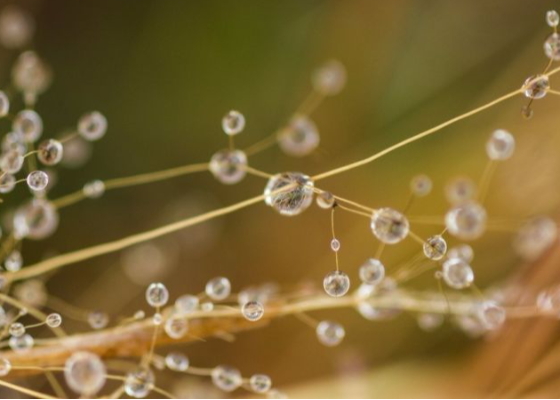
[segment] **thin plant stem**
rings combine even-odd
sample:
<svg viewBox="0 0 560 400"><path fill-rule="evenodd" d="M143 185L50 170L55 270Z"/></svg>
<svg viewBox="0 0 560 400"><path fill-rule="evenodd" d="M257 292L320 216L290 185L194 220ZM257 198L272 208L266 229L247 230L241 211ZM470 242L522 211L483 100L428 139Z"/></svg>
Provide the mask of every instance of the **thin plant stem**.
<svg viewBox="0 0 560 400"><path fill-rule="evenodd" d="M521 88L505 95L482 106L453 118L432 128L411 137L395 144L371 156L364 159L317 175L312 178L315 182L343 173L368 164L396 150L426 137L460 121L468 118L522 93Z"/></svg>
<svg viewBox="0 0 560 400"><path fill-rule="evenodd" d="M154 239L185 228L231 213L261 202L265 199L263 194L244 201L225 207L192 217L148 231L136 234L117 240L68 253L45 260L29 266L15 272L5 275L7 281L12 282L27 279L45 274L56 270L61 267L106 254L112 253L134 245Z"/></svg>
<svg viewBox="0 0 560 400"><path fill-rule="evenodd" d="M126 177L110 179L103 182L106 191L115 189L141 185L160 181L194 173L208 171L209 166L208 163L203 163L199 164L194 164L153 172ZM51 203L58 209L63 208L76 203L86 198L83 189L54 200Z"/></svg>

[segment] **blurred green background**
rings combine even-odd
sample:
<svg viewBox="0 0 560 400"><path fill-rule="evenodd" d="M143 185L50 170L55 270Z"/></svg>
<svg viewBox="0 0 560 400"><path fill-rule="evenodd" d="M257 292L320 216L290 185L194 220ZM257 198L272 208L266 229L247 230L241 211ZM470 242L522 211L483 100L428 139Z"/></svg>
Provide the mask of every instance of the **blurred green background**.
<svg viewBox="0 0 560 400"><path fill-rule="evenodd" d="M249 159L253 167L269 172L292 170L315 174L369 155L400 140L520 87L523 81L546 66L541 43L549 32L544 20L546 11L559 5L557 1L491 0L487 1L255 0L155 1L61 0L24 3L37 17L36 49L54 69L54 84L36 106L45 121L45 136L57 136L88 110L100 110L109 120L108 136L95 144L92 159L80 169L60 169L52 199L75 190L90 180L125 176L210 160L212 153L228 145L220 126L223 113L238 108L247 118L247 128L235 141L242 149L265 137L283 125L311 89L310 75L317 66L334 57L347 66L348 85L340 95L328 99L313 116L321 133L321 150L306 159L292 159L275 147ZM330 248L329 213L314 207L295 219L281 217L262 204L156 241L166 258L161 271L138 270L132 281L122 268L124 254L112 254L67 267L47 281L50 292L80 307L102 309L114 316L127 315L144 306L144 283L157 278L167 284L173 296L201 292L207 280L220 274L230 278L235 290L251 285L272 281L287 287L307 281L319 285L324 275L335 267ZM421 172L434 178L434 193L414 205L411 215L443 215L447 206L442 193L445 181L459 174L478 180L485 166L484 142L496 127L511 130L518 138L518 155L498 170L490 192L489 213L498 217L513 218L555 212L560 198L554 188L560 174L558 124L553 122L560 100L548 97L535 105L535 118L526 122L518 113L525 101L517 97L365 167L321 182L318 186L370 206L403 207L408 197L409 179ZM239 367L244 374L267 372L281 388L321 377L343 376L411 357L424 362L463 355L473 344L449 324L431 335L420 331L410 315L382 323L368 322L349 310L313 315L340 321L347 329L347 338L339 348L327 349L318 344L313 331L293 318L276 321L266 329L241 334L234 344L215 340L191 345L186 349L193 365L206 367L225 362ZM47 256L105 242L260 194L266 182L250 176L235 186L224 186L205 173L144 186L110 192L99 200L83 202L62 211L60 227L55 236L41 243L24 243L26 264ZM378 248L365 219L341 212L337 214L337 232L342 243L341 266L356 283L358 266ZM510 249L509 235L491 233L482 241L475 242L475 272L480 286L484 287L511 273L518 263ZM416 242L388 248L383 257L388 268L418 252ZM380 394L415 395L399 384ZM380 393L367 385L353 396L372 396ZM437 289L430 273L417 284ZM423 236L434 234L434 227L412 227ZM5 82L8 76L5 63L1 63ZM3 60L13 57L4 51Z"/></svg>

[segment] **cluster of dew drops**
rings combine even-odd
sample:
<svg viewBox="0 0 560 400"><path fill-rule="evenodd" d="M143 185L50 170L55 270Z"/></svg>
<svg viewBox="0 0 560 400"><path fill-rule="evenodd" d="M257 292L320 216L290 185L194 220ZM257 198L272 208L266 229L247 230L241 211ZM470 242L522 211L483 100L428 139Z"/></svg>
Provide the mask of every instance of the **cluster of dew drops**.
<svg viewBox="0 0 560 400"><path fill-rule="evenodd" d="M49 236L56 230L58 223L58 212L48 197L48 192L54 184L56 173L52 168L59 163L71 167L81 163L81 158L87 158L89 147L84 143L95 141L104 136L107 128L107 121L101 113L95 111L84 114L73 128L60 139L42 139L44 130L43 119L35 109L39 96L47 90L52 80L52 70L34 50L21 51L11 68L11 84L7 90L0 90L0 122L9 126L1 141L0 166L0 195L3 199L21 183L27 185L32 197L12 212L5 224L11 232L6 236L2 245L3 267L7 274L19 271L23 264L23 257L17 245L24 239L40 240ZM35 28L33 19L29 14L15 5L8 5L0 11L0 46L7 50L18 51L28 47L31 43ZM8 343L13 351L24 351L34 346L34 338L18 319L26 315L28 310L22 309L13 316L0 305L0 326L6 327L4 333L10 336ZM14 295L26 304L43 306L46 296L42 282L31 280L14 287ZM51 313L43 322L26 328L46 325L53 329L61 326L62 318L59 313ZM92 313L89 318L92 326L103 326L104 314ZM5 375L9 370L8 360L3 360L0 375ZM14 109L19 102L19 94L23 100L24 108L18 111ZM0 286L4 287L4 276L0 274ZM37 161L46 168L36 169ZM5 254L5 248L10 248L9 253Z"/></svg>
<svg viewBox="0 0 560 400"><path fill-rule="evenodd" d="M43 120L34 107L38 98L50 85L53 71L34 51L25 51L19 55L12 69L12 85L22 95L25 108L15 113L11 106L14 94L0 91L0 118L11 120L11 129L2 139L0 161L0 193L4 195L14 190L18 183L26 183L33 198L15 211L11 225L13 239L44 239L56 230L59 218L56 208L47 198L53 171L30 168L36 159L44 166L49 168L63 162L67 152L77 138L90 142L104 137L108 121L97 111L84 114L70 133L59 139L43 139ZM473 261L475 253L469 244L461 244L449 249L444 235L448 234L462 241L478 239L485 233L488 217L485 208L476 198L476 183L461 176L446 184L445 194L451 206L444 218L445 232L426 238L422 247L424 257L441 265L436 274L450 289L459 290L470 287L474 281ZM180 339L188 333L190 316L200 312L210 313L225 306L219 303L232 301L231 284L225 276L210 279L202 295L183 294L168 308L169 292L163 283L151 283L146 292L147 303L155 310L152 319L155 330L161 327L170 338ZM315 202L322 209L333 211L338 206L335 194L317 189L309 176L300 172L282 172L271 177L264 190L264 203L281 215L291 217L301 214ZM233 146L233 138L245 129L246 119L239 111L230 111L222 118L222 129L230 138L230 147L217 152L210 158L209 169L216 179L228 186L240 182L248 172L248 154ZM370 257L359 267L358 310L365 319L376 320L391 317L396 310L381 309L368 300L380 294L390 296L398 291L397 282L386 275L385 266L380 258ZM66 361L64 375L68 387L82 396L93 396L101 391L107 380L106 365L97 354L81 351L72 354ZM163 357L155 356L125 376L124 389L127 395L136 398L146 397L155 387L155 376L150 367L188 373L193 368L186 354L174 351ZM281 150L289 156L302 157L315 151L321 142L318 127L308 114L302 113L294 116L275 138ZM557 240L557 224L549 218L538 216L521 227L514 241L514 248L525 259L536 259ZM269 397L282 397L283 393L273 389L270 377L259 373L245 379L235 367L220 365L207 372L214 385L227 393L242 387ZM404 212L388 207L372 210L370 228L374 237L384 245L397 245L410 235L410 223ZM30 43L34 29L31 17L13 5L0 12L0 44L7 48L20 50ZM27 313L23 310L11 316L0 306L0 325L7 327L9 347L15 351L24 351L34 347L34 340L27 330L32 327L46 325L53 330L63 323L60 313L50 313L41 324L27 326L17 320ZM458 323L466 331L472 333L498 329L507 318L498 296L477 304L472 316L462 316ZM246 320L254 322L263 318L267 302L278 293L274 284L242 290L237 296L239 311ZM337 95L345 87L346 73L343 65L334 59L315 72L312 81L315 92L324 97ZM488 159L497 162L508 160L515 152L515 138L510 132L500 129L492 133L486 145ZM524 93L530 102L523 110L523 116L532 117L531 102L544 97L551 86L546 72L529 77L523 85ZM348 295L351 284L348 274L338 269L324 276L323 287L327 296L338 298ZM315 324L318 341L327 346L337 346L345 337L344 327L335 321L323 320ZM555 11L549 11L545 19L554 32L546 39L543 50L551 61L560 61L560 37L556 31L560 18ZM432 192L432 182L428 176L420 175L411 180L410 189L415 197L424 197ZM537 303L540 308L560 310L560 290L539 293ZM23 264L22 256L17 247L4 257L4 267L7 273L19 271ZM440 314L425 313L418 316L419 325L429 331L442 323ZM106 190L102 181L93 181L83 187L85 197L97 198ZM87 319L94 330L108 325L108 315L96 311ZM37 281L29 281L22 297L38 297L44 290ZM12 367L8 359L0 359L0 376L7 376ZM341 250L341 241L333 236L329 247L336 253ZM146 314L138 311L133 319L142 320Z"/></svg>
<svg viewBox="0 0 560 400"><path fill-rule="evenodd" d="M163 283L151 283L147 289L145 295L148 305L155 309L152 320L154 327L158 328L162 325L165 332L171 339L181 339L187 334L189 327L189 314L199 311L210 312L219 306L218 303L228 299L231 294L231 285L228 279L218 276L207 283L204 294L198 296L186 294L177 298L168 315L164 316L164 309L168 304L170 297L168 290ZM155 389L156 378L151 365L160 370L167 369L174 372L188 374L191 370L196 369L195 374L200 375L200 369L192 367L189 359L183 352L171 351L164 357L153 357L142 362L124 376L123 389L127 395L134 398L145 398ZM93 397L103 389L108 378L106 365L97 354L86 351L79 351L72 354L65 362L64 375L68 387L82 396ZM266 374L255 374L245 379L237 368L226 365L219 365L202 373L210 376L212 382L220 391L231 392L242 387L256 394L265 395L270 398L286 398L284 393L272 387L272 379ZM265 313L261 304L268 293L272 293L273 289L264 287L257 291L246 291L239 294L240 302L243 302L242 313L247 320L258 321ZM59 314L50 314L45 322L52 328L61 326L62 320ZM0 376L6 376L13 367L7 359L0 359ZM16 323L10 326L10 333L22 336L26 329L22 324ZM134 314L133 320L141 320L145 318L144 311L139 311ZM258 298L260 302L249 298ZM202 297L208 301L201 302Z"/></svg>
<svg viewBox="0 0 560 400"><path fill-rule="evenodd" d="M171 307L166 309L170 296L165 284L157 282L150 284L146 291L146 301L155 311L152 317L154 328L162 327L168 337L179 340L189 332L189 319L199 313L211 313L216 310L225 309L231 310L231 306L221 304L232 300L232 287L230 281L225 277L215 277L207 282L204 293L199 295L185 294L179 296ZM268 184L266 190L266 202L283 215L298 215L313 202L307 191L309 178L296 172L279 175ZM65 375L68 386L81 395L92 395L98 393L105 385L106 367L98 355L80 351L66 361ZM208 372L213 384L222 391L230 392L242 387L254 393L265 395L270 398L283 398L286 394L272 387L272 379L266 374L256 374L245 379L237 368L227 365L218 365ZM304 156L315 150L319 144L318 128L308 116L297 114L277 137L280 147L288 154L295 156ZM247 157L244 152L232 147L221 150L212 156L209 166L211 173L223 184L236 184L246 175ZM254 322L261 320L264 316L266 303L278 293L277 285L266 284L260 286L247 288L236 295L240 313L247 321ZM313 76L315 90L325 96L336 94L343 88L345 80L345 70L338 61L330 61ZM136 398L146 397L155 387L155 376L148 363L141 363L138 368L128 373L124 383L124 389L127 395ZM187 373L193 369L187 356L174 350L161 360L156 357L151 361L156 367ZM316 328L318 340L328 346L338 345L344 336L343 328L329 321L321 321ZM245 126L245 117L237 111L229 111L222 120L223 131L231 137L242 132ZM145 318L145 312L139 311L133 316L137 320ZM293 180L302 186L293 189L289 186ZM290 191L284 192L277 190L286 186ZM80 373L88 370L87 379Z"/></svg>
<svg viewBox="0 0 560 400"><path fill-rule="evenodd" d="M47 90L52 80L52 70L35 51L27 50L19 55L11 70L12 85L23 98L24 109L16 112L13 107L15 94L0 90L0 118L11 122L10 130L2 138L0 160L0 195L5 196L14 190L19 183L26 183L33 197L15 211L9 225L11 229L10 239L19 242L25 239L42 240L52 235L58 226L59 218L57 208L48 198L48 192L53 186L57 173L50 168L60 164L72 167L81 165L91 150L83 145L83 141L92 142L101 139L107 131L107 118L98 111L89 112L80 118L75 127L58 138L42 139L44 130L43 119L35 108L39 96ZM68 387L82 396L95 396L104 386L107 379L106 366L98 355L84 350L71 355L65 363L64 374ZM158 310L153 317L154 326L162 324L169 337L177 339L184 337L188 329L188 321L183 315L199 309L199 297L191 295L183 295L176 300L173 315L165 319L159 311L168 301L169 295L163 283L154 283L147 289L146 298L149 304ZM0 326L5 326L9 336L8 345L14 352L25 352L35 346L35 340L28 330L46 325L52 330L62 326L62 316L57 313L48 314L43 322L26 326L18 320L29 312L22 308L13 316L0 305ZM0 44L9 49L18 50L30 44L34 31L34 21L28 13L14 5L0 10ZM212 369L210 374L213 382L220 389L229 392L243 386L255 393L264 394L272 398L284 398L284 393L272 388L271 378L266 375L256 374L245 380L238 370L232 367L221 365ZM124 389L127 395L137 398L144 398L154 389L155 377L149 366L143 365L126 375ZM254 290L241 292L239 298L247 297L242 306L242 316L251 321L258 321L264 313L263 298L274 289L263 287L258 293ZM42 281L30 280L15 287L15 296L26 304L40 307L44 304L47 296ZM230 297L231 287L228 278L218 277L208 282L205 293L210 301L200 303L200 309L206 312L214 310L214 303ZM190 367L189 359L182 353L170 352L158 366L174 371L185 372ZM3 265L6 273L14 273L22 269L24 259L16 245L4 258ZM238 133L244 128L244 117L233 111L223 120L223 129L230 135ZM210 166L213 173L231 159L243 163L244 154L233 151L215 155ZM85 184L82 191L85 198L99 198L105 191L104 182L97 180ZM87 322L95 330L104 329L109 323L108 315L98 310L88 314ZM14 368L8 359L0 358L0 376L6 376ZM292 122L297 129L313 129L313 123L302 117ZM223 183L233 183L238 178L232 171L224 176ZM144 313L140 311L133 316L136 321L145 317ZM288 140L283 141L287 149L297 147ZM36 159L45 169L29 169L36 166ZM153 358L154 365L160 359ZM30 170L20 179L25 170Z"/></svg>
<svg viewBox="0 0 560 400"><path fill-rule="evenodd" d="M283 172L270 178L264 190L265 203L283 216L297 216L311 206L315 194L317 206L329 210L337 207L336 196L329 192L318 190L309 176L300 172ZM445 194L451 206L444 218L445 228L444 232L462 241L471 241L482 237L486 231L488 216L485 207L476 199L477 185L467 177L457 177L445 186ZM460 290L471 287L474 282L474 272L471 266L475 253L469 244L461 244L449 249L442 232L425 239L422 250L426 259L441 263L441 269L436 272L436 279L442 279L450 289ZM532 219L519 229L513 244L518 254L528 260L534 260L556 242L558 234L556 223L549 217L538 217ZM296 115L288 125L277 136L278 145L286 154L299 157L310 154L318 147L320 138L317 126L307 115ZM396 245L409 236L410 224L404 213L389 207L374 210L371 216L370 227L373 234L383 245ZM471 316L462 316L457 323L470 334L475 335L485 331L498 329L506 320L506 310L499 305L499 299L491 299L479 303ZM244 178L248 164L248 157L242 150L232 148L219 151L211 159L210 170L218 180L225 184L235 184ZM397 283L391 278L385 276L385 266L379 258L368 258L359 269L360 286L356 294L366 300L377 293L385 293L397 290ZM313 81L315 90L326 96L337 94L344 86L346 75L342 65L338 62L331 62L316 72ZM494 162L504 161L513 156L515 149L515 137L506 129L498 129L491 134L486 144L487 158ZM531 118L533 114L531 103L535 100L542 99L550 88L549 79L545 72L529 77L522 86L523 92L530 102L521 110L524 118ZM560 17L555 10L546 13L546 22L554 31L545 39L544 52L550 63L560 60L560 36L557 32ZM324 291L328 296L337 297L345 296L350 290L350 277L338 269L328 273L323 280ZM317 334L321 343L330 346L339 344L344 336L344 328L334 321L322 321L317 326ZM223 131L231 136L241 133L246 123L244 116L238 111L230 111L223 119ZM413 178L410 185L412 195L419 197L427 196L432 191L432 182L428 176L420 175ZM555 290L550 293L541 293L538 297L538 307L560 307L560 291ZM385 315L383 311L364 301L359 304L358 310L366 319L379 319ZM441 315L421 314L418 319L419 325L427 329L432 329L442 321ZM330 244L332 251L336 253L341 249L341 241L334 236Z"/></svg>
<svg viewBox="0 0 560 400"><path fill-rule="evenodd" d="M2 137L0 160L0 193L4 196L13 191L17 184L26 182L33 198L17 209L12 217L10 238L18 242L24 239L41 240L53 235L60 219L56 207L48 198L48 191L52 188L56 174L52 167L61 164L72 167L81 165L91 150L83 144L101 139L107 131L107 121L104 115L96 110L82 116L75 127L58 138L42 139L44 129L42 116L34 109L38 98L49 86L52 80L52 70L34 51L26 50L19 55L11 70L12 86L23 96L24 109L16 112L12 106L14 93L0 90L0 119L11 120L10 131ZM64 368L65 381L69 388L82 396L94 396L102 390L107 380L107 368L99 355L86 351L80 351L72 354L66 361ZM188 332L188 322L184 315L199 308L199 297L191 295L183 295L176 300L173 315L164 319L159 310L167 304L169 297L166 287L159 282L150 285L146 293L147 303L158 310L153 317L154 326L164 323L164 330L171 338L180 339ZM22 308L13 316L0 305L0 324L9 336L8 345L14 352L24 352L34 347L35 340L28 330L45 325L54 330L62 325L62 316L58 313L51 313L40 323L27 326L17 320L28 314L28 310ZM24 48L31 42L34 31L34 21L28 13L14 5L0 10L0 43L6 48L16 50ZM243 378L238 370L221 364L210 371L211 380L219 389L229 392L243 386L255 393L281 399L285 395L272 387L271 378L263 374L256 374L247 379ZM155 388L155 375L149 367L143 364L126 375L123 386L126 394L135 398L144 398ZM41 307L47 298L44 286L40 281L30 280L15 287L15 296L26 304ZM231 286L227 279L219 277L207 282L206 295L211 301L200 303L200 309L207 312L214 308L212 301L220 301L230 296ZM189 359L183 353L171 352L165 357L151 360L158 368L185 373L190 367ZM4 257L3 265L7 273L15 273L23 267L22 253L16 248ZM248 320L257 321L263 316L263 305L255 299L243 302L242 313ZM87 317L88 324L95 330L104 329L109 323L108 314L94 310ZM99 198L105 191L104 182L97 180L85 184L82 191L85 198ZM224 119L224 130L231 132L239 131L237 115L232 115L230 119ZM12 366L8 359L0 357L0 377L7 375L18 366ZM46 169L33 169L20 179L20 174L36 164L34 156ZM140 311L133 316L134 321L144 318L145 313ZM258 296L261 301L265 293L261 291ZM254 296L246 291L245 296Z"/></svg>
<svg viewBox="0 0 560 400"><path fill-rule="evenodd" d="M42 139L44 130L43 119L35 109L38 97L48 89L52 80L52 70L35 51L27 50L20 53L11 68L11 84L7 90L0 91L0 120L9 121L9 130L2 136L0 159L0 195L5 198L20 183L26 183L33 197L14 211L7 224L11 231L9 238L17 242L25 239L38 240L46 238L54 232L58 224L58 213L47 197L47 192L52 188L56 174L51 168L60 163L69 167L78 166L87 157L89 148L82 141L94 141L100 139L105 133L108 123L102 114L95 111L83 115L73 129L61 139ZM15 5L9 5L0 10L0 45L3 49L17 51L28 47L32 40L35 28L34 21L29 14ZM57 313L48 314L43 322L27 326L17 320L28 314L28 310L22 308L15 314L7 312L0 305L0 326L4 327L4 335L9 335L8 346L15 352L26 351L34 346L34 338L28 329L46 326L54 330L62 325L62 316ZM31 305L43 305L46 298L43 282L31 280L15 287L14 294L19 300ZM23 257L17 248L2 256L4 270L10 273L19 271L23 264ZM95 312L88 317L92 327L99 328L104 325L105 314ZM11 368L10 361L0 358L0 376L6 376ZM24 108L16 112L13 105L18 103L18 93L22 96ZM45 169L35 169L37 159ZM4 279L0 279L0 285L4 287ZM68 152L65 158L66 147Z"/></svg>
<svg viewBox="0 0 560 400"><path fill-rule="evenodd" d="M52 80L52 70L34 50L25 50L19 54L11 69L11 84L8 90L0 91L0 120L9 121L9 128L1 139L0 168L0 196L5 197L21 183L25 183L32 194L32 198L16 209L7 226L11 231L9 238L18 242L24 239L40 240L52 235L58 226L59 218L57 209L48 198L48 192L56 184L57 172L52 168L60 164L69 167L79 166L89 157L90 149L87 143L99 140L104 136L107 129L107 121L104 115L97 111L88 112L80 117L76 125L56 138L44 138L45 127L41 116L35 108L39 96L49 88ZM29 47L34 31L34 22L30 15L14 5L4 7L0 16L0 43L5 49L18 50ZM3 266L7 272L16 272L23 266L23 257L16 245L13 250L4 257ZM86 197L96 197L104 190L97 182L85 184L84 193ZM13 108L19 103L18 93L22 96L24 108L19 111ZM41 167L37 169L37 160Z"/></svg>

